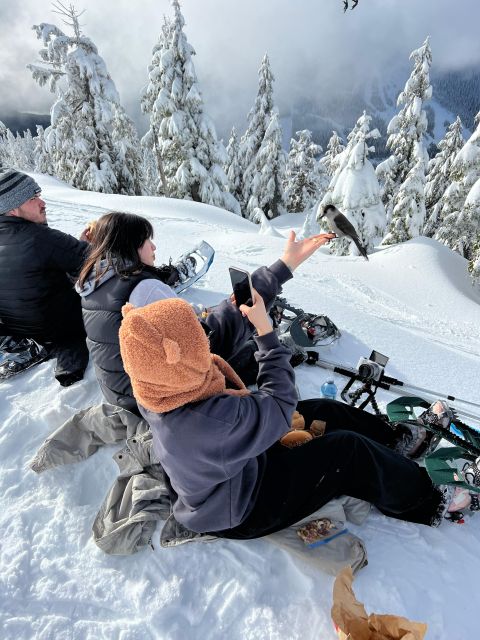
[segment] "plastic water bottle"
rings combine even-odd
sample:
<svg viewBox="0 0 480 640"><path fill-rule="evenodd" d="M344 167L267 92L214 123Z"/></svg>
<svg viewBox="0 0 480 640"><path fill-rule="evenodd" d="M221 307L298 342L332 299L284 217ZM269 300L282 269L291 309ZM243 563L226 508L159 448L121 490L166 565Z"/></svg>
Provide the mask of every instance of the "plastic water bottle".
<svg viewBox="0 0 480 640"><path fill-rule="evenodd" d="M333 379L328 379L321 387L321 391L322 397L329 399L335 400L337 393L337 387Z"/></svg>

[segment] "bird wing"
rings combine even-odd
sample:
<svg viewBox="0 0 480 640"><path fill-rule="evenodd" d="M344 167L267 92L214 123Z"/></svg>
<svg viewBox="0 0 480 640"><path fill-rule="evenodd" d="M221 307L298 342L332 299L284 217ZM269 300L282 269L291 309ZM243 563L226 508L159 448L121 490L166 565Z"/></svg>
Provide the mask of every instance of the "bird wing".
<svg viewBox="0 0 480 640"><path fill-rule="evenodd" d="M357 233L354 227L345 216L343 214L335 216L334 221L335 224L342 233L348 236L353 237L357 237Z"/></svg>

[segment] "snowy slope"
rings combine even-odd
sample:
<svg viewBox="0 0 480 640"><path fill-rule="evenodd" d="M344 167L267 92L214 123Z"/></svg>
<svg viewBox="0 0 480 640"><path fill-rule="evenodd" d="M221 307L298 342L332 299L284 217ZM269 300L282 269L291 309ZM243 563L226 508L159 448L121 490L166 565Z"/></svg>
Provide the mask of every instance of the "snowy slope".
<svg viewBox="0 0 480 640"><path fill-rule="evenodd" d="M155 549L128 558L110 557L98 550L91 540L91 523L117 471L112 456L117 447L103 449L87 461L35 476L27 464L45 437L74 412L100 400L91 366L84 381L64 390L54 380L50 361L0 386L0 637L4 640L82 640L273 639L334 640L330 615L333 578L318 572L265 541L197 543L166 550L159 548L157 531L154 538ZM432 240L419 239L376 251L368 263L360 258L330 256L323 248L298 270L284 292L289 301L310 311L327 313L342 330L341 341L322 350L322 357L352 365L374 348L390 356L387 373L412 383L477 402L480 355L480 294L470 286L464 260ZM428 639L453 640L478 638L478 613L476 609L480 515L468 519L464 526L444 525L437 530L387 519L374 511L362 527L352 527L366 543L370 564L356 577L355 591L369 611L398 614L429 623ZM228 265L250 269L273 262L282 252L284 239L214 207L164 199L123 197L78 192L49 177L37 176L47 198L50 225L78 235L87 221L112 208L146 214L156 228L157 260L174 257L202 238L217 248L215 263L205 278L185 296L192 301L213 305L229 293ZM303 398L316 396L327 375L322 369L297 368L297 381ZM304 217L289 215L273 223L283 237L291 226L300 228Z"/></svg>

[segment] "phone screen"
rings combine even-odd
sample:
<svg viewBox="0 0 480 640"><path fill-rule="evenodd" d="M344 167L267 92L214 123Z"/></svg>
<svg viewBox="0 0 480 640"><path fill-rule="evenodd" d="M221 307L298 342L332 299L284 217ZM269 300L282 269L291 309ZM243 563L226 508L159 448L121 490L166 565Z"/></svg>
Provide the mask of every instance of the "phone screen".
<svg viewBox="0 0 480 640"><path fill-rule="evenodd" d="M248 272L231 267L229 269L233 292L235 297L236 305L246 304L250 306L253 304L250 276Z"/></svg>

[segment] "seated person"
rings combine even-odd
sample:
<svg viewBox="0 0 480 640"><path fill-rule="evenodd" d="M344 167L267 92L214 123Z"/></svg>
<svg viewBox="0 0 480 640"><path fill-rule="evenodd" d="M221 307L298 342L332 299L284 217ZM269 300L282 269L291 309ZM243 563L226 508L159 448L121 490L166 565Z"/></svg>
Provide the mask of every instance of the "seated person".
<svg viewBox="0 0 480 640"><path fill-rule="evenodd" d="M56 377L62 385L67 386L82 378L88 362L88 355L82 318L80 300L74 289L73 283L79 272L88 251L88 242L78 240L67 234L49 227L47 223L45 202L41 198L41 189L33 179L25 174L12 169L0 169L0 336L11 336L15 338L30 338L43 345L52 356L57 357Z"/></svg>
<svg viewBox="0 0 480 640"><path fill-rule="evenodd" d="M82 269L76 288L81 297L88 347L94 364L96 376L105 399L108 403L122 407L138 415L138 408L133 395L129 378L124 369L120 353L118 333L121 321L121 307L129 301L136 306L143 306L159 299L176 298L176 294L168 285L170 272L164 267L154 267L156 246L153 242L153 227L146 218L129 213L111 212L101 217L96 223L91 236L91 252ZM252 274L253 282L266 301L270 305L281 290L281 285L292 277L292 271L305 260L322 244L332 238L334 234L325 234L296 242L294 234L287 242L282 260L278 260L269 268L263 266ZM202 322L205 331L208 335L212 352L228 360L232 358L238 363L241 359L242 349L252 334L252 326L245 320L242 331L231 332L229 322L217 322L217 315L231 317L234 311L231 304L223 303L211 311ZM248 378L250 361L247 357L242 373Z"/></svg>
<svg viewBox="0 0 480 640"><path fill-rule="evenodd" d="M243 332L247 319L255 328L259 368L258 391L249 392L229 364L211 352L209 343L190 305L179 299L162 300L141 308L126 305L120 332L121 355L141 412L151 427L154 450L171 483L174 516L181 524L195 532L240 539L264 536L289 526L313 513L333 498L347 495L368 501L390 517L432 526L439 526L446 514L456 511L461 501L469 495L468 490L449 486L435 487L424 468L391 449L395 434L379 418L350 407L340 408L335 401L311 400L297 402L294 373L289 363L291 354L279 341L271 326L262 296L256 290L254 305L237 308L228 301L216 319L219 326L226 323L233 338ZM324 434L294 448L286 448L278 441L289 431L295 409L304 416L306 427L317 417L327 422ZM325 406L335 409L338 417L326 418Z"/></svg>

